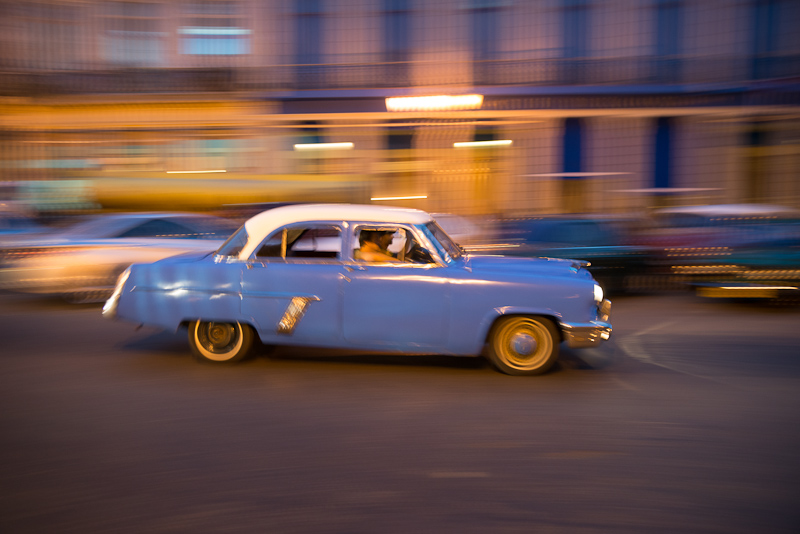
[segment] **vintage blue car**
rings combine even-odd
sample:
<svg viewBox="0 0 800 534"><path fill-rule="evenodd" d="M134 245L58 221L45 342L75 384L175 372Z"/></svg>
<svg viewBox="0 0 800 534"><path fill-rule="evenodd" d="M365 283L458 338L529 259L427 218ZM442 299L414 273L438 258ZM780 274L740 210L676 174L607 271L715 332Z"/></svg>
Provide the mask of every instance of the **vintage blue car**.
<svg viewBox="0 0 800 534"><path fill-rule="evenodd" d="M187 326L190 347L197 358L212 362L234 362L246 357L257 340L268 345L292 345L341 348L369 351L475 356L485 354L498 370L511 375L536 375L548 371L557 359L562 341L572 348L597 346L611 336L610 303L581 260L524 258L467 254L448 236L428 213L418 210L361 205L319 204L278 207L252 217L217 250L206 254L181 255L148 264L134 264L120 276L114 292L103 308L104 316L174 330ZM381 244L385 248L377 257L372 251Z"/></svg>

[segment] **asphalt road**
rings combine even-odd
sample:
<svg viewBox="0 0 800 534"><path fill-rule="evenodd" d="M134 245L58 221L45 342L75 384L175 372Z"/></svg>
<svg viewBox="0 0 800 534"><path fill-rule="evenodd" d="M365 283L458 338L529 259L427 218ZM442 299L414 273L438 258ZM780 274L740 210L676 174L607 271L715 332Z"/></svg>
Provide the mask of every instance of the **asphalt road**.
<svg viewBox="0 0 800 534"><path fill-rule="evenodd" d="M559 366L545 377L521 378L500 375L482 360L277 349L236 366L217 367L193 361L184 336L103 320L98 306L73 306L36 298L0 295L0 533L17 533L461 533L795 533L800 531L800 309L702 302L688 295L617 298L612 313L615 334L603 350L563 351Z"/></svg>

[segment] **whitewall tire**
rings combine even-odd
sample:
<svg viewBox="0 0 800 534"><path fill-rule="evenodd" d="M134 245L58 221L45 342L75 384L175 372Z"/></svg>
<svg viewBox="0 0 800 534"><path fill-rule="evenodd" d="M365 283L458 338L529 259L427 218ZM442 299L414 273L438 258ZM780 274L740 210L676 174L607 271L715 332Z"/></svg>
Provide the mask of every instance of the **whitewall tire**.
<svg viewBox="0 0 800 534"><path fill-rule="evenodd" d="M240 361L246 358L250 353L254 343L255 335L252 328L248 325L239 323L209 322L197 320L189 323L188 334L190 346L195 357L201 360L216 363L228 363Z"/></svg>

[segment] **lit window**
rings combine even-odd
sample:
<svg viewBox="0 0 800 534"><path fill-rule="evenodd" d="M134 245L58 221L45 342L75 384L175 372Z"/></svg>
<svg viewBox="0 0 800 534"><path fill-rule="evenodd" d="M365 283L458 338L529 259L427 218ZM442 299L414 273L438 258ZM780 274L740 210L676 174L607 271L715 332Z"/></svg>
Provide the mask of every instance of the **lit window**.
<svg viewBox="0 0 800 534"><path fill-rule="evenodd" d="M243 20L236 2L224 1L208 1L206 2L190 2L186 8L186 17L187 23L179 29L181 53L187 55L222 56L245 55L250 53L250 40L251 30L243 27Z"/></svg>
<svg viewBox="0 0 800 534"><path fill-rule="evenodd" d="M162 66L165 60L164 33L160 31L161 17L161 5L152 3L136 2L109 2L104 5L104 16L103 53L105 58L112 63L128 66Z"/></svg>
<svg viewBox="0 0 800 534"><path fill-rule="evenodd" d="M80 29L81 13L78 6L33 2L9 2L4 15L9 19L15 15L21 19L21 25L24 29L21 35L22 48L25 52L24 60L29 65L36 68L45 68L62 69L75 67L81 59L80 52L81 48Z"/></svg>

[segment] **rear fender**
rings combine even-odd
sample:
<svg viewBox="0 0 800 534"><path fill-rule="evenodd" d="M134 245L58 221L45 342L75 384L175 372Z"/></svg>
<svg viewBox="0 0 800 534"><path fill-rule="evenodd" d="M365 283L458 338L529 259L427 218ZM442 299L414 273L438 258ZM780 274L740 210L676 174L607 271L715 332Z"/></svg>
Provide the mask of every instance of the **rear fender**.
<svg viewBox="0 0 800 534"><path fill-rule="evenodd" d="M222 276L215 276L210 273L207 266L192 264L164 263L155 264L135 265L131 267L131 274L120 297L117 312L119 318L147 325L158 326L168 330L178 330L185 322L200 319L209 321L241 322L241 298L239 273L231 270Z"/></svg>

